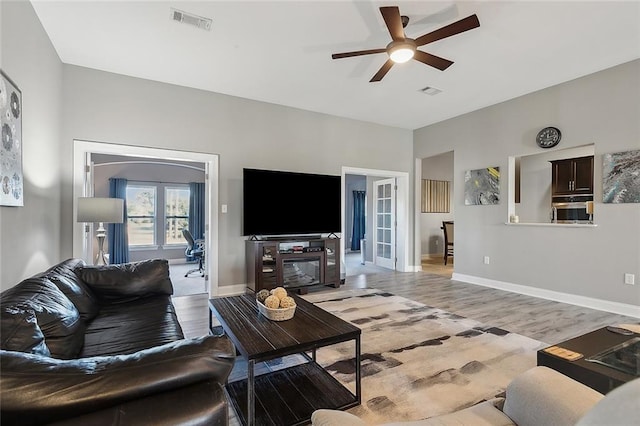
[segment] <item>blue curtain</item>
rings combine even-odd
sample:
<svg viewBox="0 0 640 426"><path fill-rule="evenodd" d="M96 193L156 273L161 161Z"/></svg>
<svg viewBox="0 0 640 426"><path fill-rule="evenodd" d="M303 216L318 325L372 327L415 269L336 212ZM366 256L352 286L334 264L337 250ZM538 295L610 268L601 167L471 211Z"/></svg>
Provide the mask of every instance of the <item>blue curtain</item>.
<svg viewBox="0 0 640 426"><path fill-rule="evenodd" d="M366 191L353 191L353 224L351 244L351 250L361 250L360 241L364 237L365 231L365 199Z"/></svg>
<svg viewBox="0 0 640 426"><path fill-rule="evenodd" d="M108 224L108 235L107 233L109 252L109 264L129 263L128 233L127 228L127 213L126 198L127 180L119 178L109 178L109 196L112 198L119 198L124 200L124 220L122 224Z"/></svg>
<svg viewBox="0 0 640 426"><path fill-rule="evenodd" d="M189 185L190 193L189 216L189 230L195 240L203 238L205 222L205 183L191 182Z"/></svg>

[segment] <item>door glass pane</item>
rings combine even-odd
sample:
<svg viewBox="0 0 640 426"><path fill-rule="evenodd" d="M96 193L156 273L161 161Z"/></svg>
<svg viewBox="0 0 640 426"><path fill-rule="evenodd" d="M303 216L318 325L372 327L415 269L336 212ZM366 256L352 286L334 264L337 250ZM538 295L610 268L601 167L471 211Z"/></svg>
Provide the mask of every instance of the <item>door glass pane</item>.
<svg viewBox="0 0 640 426"><path fill-rule="evenodd" d="M381 186L378 186L378 198L380 198L384 197L384 192L383 185L379 185Z"/></svg>
<svg viewBox="0 0 640 426"><path fill-rule="evenodd" d="M389 245L384 245L384 253L382 257L389 259L391 258L391 246Z"/></svg>
<svg viewBox="0 0 640 426"><path fill-rule="evenodd" d="M384 202L384 210L382 210L386 213L390 213L391 211L391 200L389 199L385 199Z"/></svg>
<svg viewBox="0 0 640 426"><path fill-rule="evenodd" d="M381 214L377 215L377 227L379 228L384 226L384 215L379 215Z"/></svg>
<svg viewBox="0 0 640 426"><path fill-rule="evenodd" d="M388 198L391 197L391 186L390 184L386 184L385 186L384 184L384 196Z"/></svg>
<svg viewBox="0 0 640 426"><path fill-rule="evenodd" d="M376 239L378 243L380 243L384 241L383 238L383 233L379 230L380 231L376 233L377 237Z"/></svg>
<svg viewBox="0 0 640 426"><path fill-rule="evenodd" d="M377 255L378 257L382 257L384 253L384 245L382 244L377 244Z"/></svg>
<svg viewBox="0 0 640 426"><path fill-rule="evenodd" d="M384 227L387 228L391 228L391 216L389 213L388 215L384 215Z"/></svg>
<svg viewBox="0 0 640 426"><path fill-rule="evenodd" d="M391 231L389 230L385 230L384 233L384 242L390 244L391 242Z"/></svg>
<svg viewBox="0 0 640 426"><path fill-rule="evenodd" d="M377 204L378 212L380 213L384 212L384 200L378 200Z"/></svg>

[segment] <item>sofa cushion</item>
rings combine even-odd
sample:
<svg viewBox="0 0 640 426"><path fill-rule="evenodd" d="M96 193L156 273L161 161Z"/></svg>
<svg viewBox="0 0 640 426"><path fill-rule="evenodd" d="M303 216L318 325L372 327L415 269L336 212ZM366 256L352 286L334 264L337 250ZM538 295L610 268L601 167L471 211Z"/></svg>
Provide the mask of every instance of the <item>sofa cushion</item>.
<svg viewBox="0 0 640 426"><path fill-rule="evenodd" d="M154 259L131 263L95 266L83 266L77 269L78 276L87 284L103 303L120 303L154 295L173 295L173 287L169 275L168 261L164 259Z"/></svg>
<svg viewBox="0 0 640 426"><path fill-rule="evenodd" d="M16 307L3 307L0 316L0 349L14 351L50 356L50 352L44 341L45 337L38 325L35 313L31 310L27 310Z"/></svg>
<svg viewBox="0 0 640 426"><path fill-rule="evenodd" d="M68 259L54 266L42 274L46 277L64 293L75 305L84 321L88 321L94 318L98 314L99 306L97 298L86 284L77 275L75 270L86 265L84 261L80 259Z"/></svg>
<svg viewBox="0 0 640 426"><path fill-rule="evenodd" d="M502 397L492 400L486 401L464 409L455 412L432 417L420 420L386 423L379 426L459 426L463 425L484 426L515 426L515 424L499 409L503 401ZM350 413L342 411L325 409L320 409L313 412L311 420L313 426L367 426L366 422L354 415Z"/></svg>
<svg viewBox="0 0 640 426"><path fill-rule="evenodd" d="M52 357L66 359L72 358L78 355L83 344L85 324L81 319L78 311L73 303L47 278L41 276L29 278L2 293L0 303L1 309L12 308L34 312L38 325L45 337L45 342L50 352Z"/></svg>
<svg viewBox="0 0 640 426"><path fill-rule="evenodd" d="M183 338L183 333L178 321L170 296L157 296L103 306L98 316L87 327L84 338L85 344L79 356L83 357L125 354L175 341Z"/></svg>
<svg viewBox="0 0 640 426"><path fill-rule="evenodd" d="M519 375L506 387L506 400L503 410L518 426L561 425L573 425L590 409L603 398L603 395L588 387L556 371L544 366L537 366Z"/></svg>

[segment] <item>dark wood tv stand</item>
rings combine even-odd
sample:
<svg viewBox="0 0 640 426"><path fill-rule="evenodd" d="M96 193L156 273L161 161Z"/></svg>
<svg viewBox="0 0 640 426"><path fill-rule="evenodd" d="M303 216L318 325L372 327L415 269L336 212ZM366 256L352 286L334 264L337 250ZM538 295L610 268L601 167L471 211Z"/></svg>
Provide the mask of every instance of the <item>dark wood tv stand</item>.
<svg viewBox="0 0 640 426"><path fill-rule="evenodd" d="M301 294L307 293L308 289L315 286L323 286L330 285L336 288L340 287L340 259L339 254L340 238L304 237L281 237L264 240L246 240L246 251L247 286L253 293L265 289L270 290L276 287L284 287L290 290L294 290Z"/></svg>

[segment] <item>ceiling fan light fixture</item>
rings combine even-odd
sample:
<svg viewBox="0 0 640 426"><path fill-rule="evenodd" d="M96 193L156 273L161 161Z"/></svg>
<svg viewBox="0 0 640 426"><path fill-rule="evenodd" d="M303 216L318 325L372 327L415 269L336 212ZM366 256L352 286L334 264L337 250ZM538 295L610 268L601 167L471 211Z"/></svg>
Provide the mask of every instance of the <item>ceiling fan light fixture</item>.
<svg viewBox="0 0 640 426"><path fill-rule="evenodd" d="M410 40L407 40L399 42L393 42L389 44L388 48L388 53L391 60L396 63L405 63L413 58L416 50L416 45Z"/></svg>

